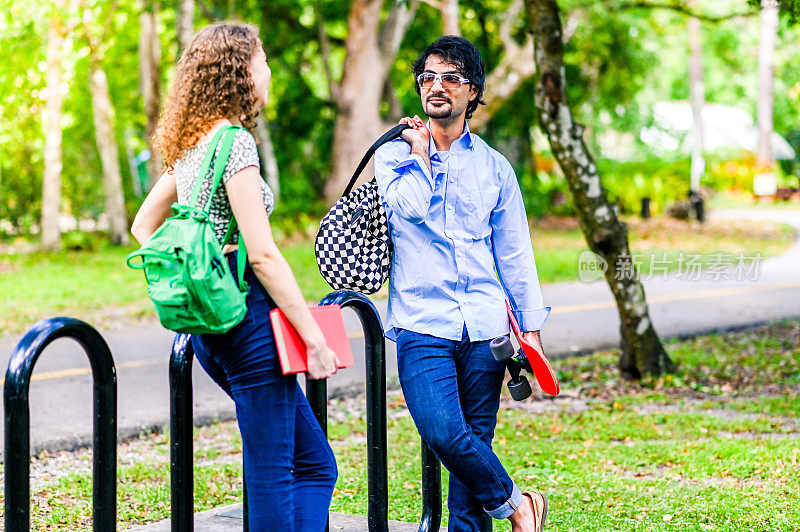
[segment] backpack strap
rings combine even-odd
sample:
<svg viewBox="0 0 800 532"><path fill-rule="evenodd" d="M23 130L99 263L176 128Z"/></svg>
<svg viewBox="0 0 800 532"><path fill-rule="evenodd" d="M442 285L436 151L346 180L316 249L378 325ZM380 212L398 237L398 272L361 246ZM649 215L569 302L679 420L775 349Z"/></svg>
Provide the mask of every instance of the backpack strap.
<svg viewBox="0 0 800 532"><path fill-rule="evenodd" d="M250 287L243 281L243 274L246 263L247 256L247 252L244 240L240 232L239 238L237 256L237 280L240 291L246 293ZM228 240L237 226L235 218L231 218L226 234L223 240L223 245L228 242Z"/></svg>
<svg viewBox="0 0 800 532"><path fill-rule="evenodd" d="M126 262L129 267L133 269L144 269L145 267L144 257L146 256L158 258L165 260L170 260L174 258L173 254L151 249L144 250L140 248L140 249L130 254L126 257ZM133 262L138 257L142 258L141 262L137 263Z"/></svg>
<svg viewBox="0 0 800 532"><path fill-rule="evenodd" d="M347 196L351 191L358 177L365 167L376 150L382 145L400 136L403 130L410 128L410 126L406 124L398 124L375 141L371 147L367 151L358 166L346 187L342 196Z"/></svg>
<svg viewBox="0 0 800 532"><path fill-rule="evenodd" d="M212 199L218 187L224 173L230 154L231 149L236 132L242 126L227 125L220 128L215 134L210 141L195 184L189 204L191 206L196 206L199 199L199 195L215 154L220 141L226 133L233 130L233 134L227 134L222 141L219 155L214 161L214 169L212 179L212 185L207 202L203 209L204 211L209 212Z"/></svg>
<svg viewBox="0 0 800 532"><path fill-rule="evenodd" d="M203 209L206 213L210 212L211 204L214 195L220 184L229 159L234 138L239 129L244 129L240 126L226 125L217 131L208 146L189 205L195 206L198 202L200 190L211 165L212 158L214 163L211 189L206 204ZM248 285L242 280L247 257L247 252L244 239L239 238L239 249L237 253L237 281L240 292L248 292ZM237 226L235 218L232 216L221 245L224 246ZM219 144L219 155L214 159L214 155Z"/></svg>

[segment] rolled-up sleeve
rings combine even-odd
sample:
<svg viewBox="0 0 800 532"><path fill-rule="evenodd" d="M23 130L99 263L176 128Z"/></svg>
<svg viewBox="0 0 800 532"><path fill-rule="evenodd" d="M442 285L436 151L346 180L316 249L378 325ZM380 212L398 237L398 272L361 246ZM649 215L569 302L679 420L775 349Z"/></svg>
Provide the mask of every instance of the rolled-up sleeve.
<svg viewBox="0 0 800 532"><path fill-rule="evenodd" d="M434 181L427 165L419 155L410 153L410 147L405 141L397 140L380 147L375 154L375 173L379 190L390 211L413 223L419 223L423 221L429 209L434 189Z"/></svg>
<svg viewBox="0 0 800 532"><path fill-rule="evenodd" d="M500 192L498 201L491 215L492 240L495 265L501 284L508 297L518 323L523 331L536 331L542 328L550 312L550 308L544 305L528 224L521 192L513 170L506 161L500 173Z"/></svg>

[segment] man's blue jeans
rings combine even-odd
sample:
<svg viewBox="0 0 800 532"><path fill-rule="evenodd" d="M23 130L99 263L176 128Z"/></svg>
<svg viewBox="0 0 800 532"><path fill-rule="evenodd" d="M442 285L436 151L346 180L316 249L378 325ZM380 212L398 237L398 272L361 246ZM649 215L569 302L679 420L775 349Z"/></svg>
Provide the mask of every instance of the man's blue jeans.
<svg viewBox="0 0 800 532"><path fill-rule="evenodd" d="M234 400L243 443L244 469L248 492L250 531L319 532L325 528L332 494L337 477L335 457L294 375L282 375L268 312L276 306L248 265L244 276L250 287L247 299L248 311L243 321L225 334L193 336L192 341L197 359L207 372ZM235 259L228 258L231 269L235 272Z"/></svg>
<svg viewBox="0 0 800 532"><path fill-rule="evenodd" d="M462 339L455 341L401 329L397 332L397 350L399 378L408 408L422 438L431 448L450 473L448 504L449 512L449 530L474 532L480 529L486 514L496 519L508 518L522 502L522 494L507 473L492 449L491 442L493 438L505 365L495 360L489 347L489 341L470 342L465 328Z"/></svg>

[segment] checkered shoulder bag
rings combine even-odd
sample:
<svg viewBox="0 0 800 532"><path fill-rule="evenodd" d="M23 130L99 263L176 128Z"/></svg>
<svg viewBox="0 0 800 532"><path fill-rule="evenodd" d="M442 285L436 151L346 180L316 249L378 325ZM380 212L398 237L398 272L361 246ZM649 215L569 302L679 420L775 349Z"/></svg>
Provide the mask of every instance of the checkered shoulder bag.
<svg viewBox="0 0 800 532"><path fill-rule="evenodd" d="M321 221L315 242L315 254L320 273L334 290L350 290L371 295L377 292L385 282L390 272L392 253L387 214L382 203L375 178L352 190L356 180L378 147L400 136L401 132L410 126L399 124L381 136L369 149L359 164L343 194Z"/></svg>

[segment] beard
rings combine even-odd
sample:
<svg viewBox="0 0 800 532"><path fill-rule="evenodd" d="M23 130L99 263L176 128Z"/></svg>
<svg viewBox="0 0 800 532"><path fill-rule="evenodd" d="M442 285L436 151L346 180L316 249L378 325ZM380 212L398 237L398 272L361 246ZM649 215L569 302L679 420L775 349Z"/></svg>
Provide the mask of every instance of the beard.
<svg viewBox="0 0 800 532"><path fill-rule="evenodd" d="M430 118L439 119L450 118L453 114L453 109L452 100L444 94L437 94L429 96L429 97L424 108L425 114ZM439 98L445 100L445 102L438 102L434 104L430 102L430 98Z"/></svg>

